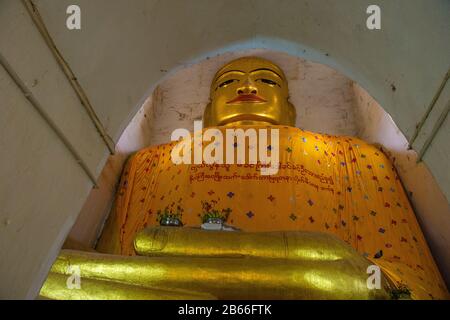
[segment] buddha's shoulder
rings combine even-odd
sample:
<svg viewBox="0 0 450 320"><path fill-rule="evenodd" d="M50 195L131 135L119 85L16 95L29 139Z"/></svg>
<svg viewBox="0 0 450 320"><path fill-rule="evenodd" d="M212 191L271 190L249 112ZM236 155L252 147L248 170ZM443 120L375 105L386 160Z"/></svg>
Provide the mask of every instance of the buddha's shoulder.
<svg viewBox="0 0 450 320"><path fill-rule="evenodd" d="M354 149L358 149L361 151L375 153L383 153L381 146L381 145L368 142L360 138L352 136L335 136L333 140L337 143L349 148L350 150Z"/></svg>
<svg viewBox="0 0 450 320"><path fill-rule="evenodd" d="M360 138L354 136L338 135L334 135L326 134L304 130L299 128L290 127L285 129L285 134L289 135L289 138L295 137L300 139L302 142L307 143L341 146L343 148L351 150L358 149L362 152L378 154L383 154L383 150L379 144L370 143Z"/></svg>

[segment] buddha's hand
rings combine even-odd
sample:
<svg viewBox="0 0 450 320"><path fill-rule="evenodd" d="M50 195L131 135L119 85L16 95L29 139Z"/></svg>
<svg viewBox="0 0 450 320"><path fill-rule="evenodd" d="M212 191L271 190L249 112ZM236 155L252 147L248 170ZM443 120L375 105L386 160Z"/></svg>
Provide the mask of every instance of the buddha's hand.
<svg viewBox="0 0 450 320"><path fill-rule="evenodd" d="M157 284L165 283L170 287L186 289L194 289L210 293L220 298L261 298L324 299L387 299L392 286L377 267L359 254L346 243L331 235L317 232L260 232L256 233L240 232L207 231L199 229L166 227L152 227L144 230L138 234L135 240L135 250L140 255L151 257L157 261L164 261L165 274Z"/></svg>
<svg viewBox="0 0 450 320"><path fill-rule="evenodd" d="M367 269L371 264L345 243L332 236L320 233L295 232L248 233L242 232L204 231L196 229L168 227L146 229L138 235L135 241L136 251L143 256L122 256L70 250L62 250L40 292L43 297L58 299L209 299L213 298L226 299L382 299L389 298L390 285L381 273L379 280L380 285L378 290L375 282L368 281ZM76 266L79 288L72 290L68 285L74 277L73 271Z"/></svg>

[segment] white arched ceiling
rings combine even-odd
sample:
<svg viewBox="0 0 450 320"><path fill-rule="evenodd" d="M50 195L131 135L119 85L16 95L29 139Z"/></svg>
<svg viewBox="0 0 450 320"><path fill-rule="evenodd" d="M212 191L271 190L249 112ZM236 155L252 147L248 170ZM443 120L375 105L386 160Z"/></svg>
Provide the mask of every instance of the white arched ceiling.
<svg viewBox="0 0 450 320"><path fill-rule="evenodd" d="M282 51L333 67L363 86L388 112L408 139L412 136L438 89L450 65L450 35L449 20L450 4L447 0L421 1L417 0L381 1L352 0L344 1L224 1L156 1L136 0L131 4L125 0L78 0L82 15L82 30L70 31L65 27L66 9L73 1L34 0L58 48L76 75L106 131L116 141L143 101L164 76L186 65L225 51L258 48ZM23 97L4 70L0 69L0 87L2 106L9 117L1 119L1 148L6 156L2 158L0 196L2 200L0 246L2 261L0 268L0 297L34 297L89 192L90 181L58 138ZM5 0L0 3L0 52L83 158L90 170L98 175L107 158L107 149L21 3L14 0ZM423 157L449 200L450 194L449 145L449 124L447 118ZM447 84L413 147L420 150L450 95ZM378 4L382 11L382 30L366 30L366 8L371 4Z"/></svg>

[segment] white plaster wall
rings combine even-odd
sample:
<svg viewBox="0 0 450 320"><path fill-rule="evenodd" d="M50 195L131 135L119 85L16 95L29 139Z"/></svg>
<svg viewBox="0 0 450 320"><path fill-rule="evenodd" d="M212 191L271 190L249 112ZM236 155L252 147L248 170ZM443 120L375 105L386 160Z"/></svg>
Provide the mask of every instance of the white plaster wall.
<svg viewBox="0 0 450 320"><path fill-rule="evenodd" d="M408 149L409 143L388 114L381 107L366 91L354 83L355 114L358 126L358 136L368 142L380 145L384 151L389 157L395 166L407 193L434 257L447 283L450 284L450 207L445 196L425 163L421 162L417 163L417 152Z"/></svg>
<svg viewBox="0 0 450 320"><path fill-rule="evenodd" d="M34 298L40 288L57 253L76 219L92 185L89 179L55 133L28 101L4 69L0 65L0 298ZM36 30L32 26L20 1L0 1L0 52L14 68L31 92L41 104L43 109L64 133L78 151L92 172L99 173L103 165L102 159L104 152L102 141L75 94Z"/></svg>
<svg viewBox="0 0 450 320"><path fill-rule="evenodd" d="M330 66L359 83L389 112L401 131L409 140L450 65L449 19L450 5L449 0L348 0L344 1L324 0L318 1L296 0L273 1L269 0L216 0L176 1L133 0L132 6L128 0L76 0L82 9L82 31L70 31L65 27L66 9L72 0L34 0L58 48L72 68L109 134L116 142L149 94L164 77L182 67L222 52L252 49L270 49L284 52ZM7 123L0 127L3 145L0 163L2 204L1 219L11 215L10 220L19 223L14 231L0 232L0 297L32 298L36 295L62 243L88 195L89 184L85 174L61 146L38 116L29 111L16 118L21 98L17 95L10 97L2 92L14 93L9 83L1 90L0 105L3 111L14 106L12 125ZM76 147L91 170L98 176L109 155L102 141L19 1L1 0L0 5L0 51L17 71L71 142ZM450 198L449 146L448 141L449 124L447 120L424 158L446 196ZM382 30L369 32L365 27L366 7L375 2L382 8ZM413 147L418 151L422 139ZM433 115L427 126L433 126Z"/></svg>

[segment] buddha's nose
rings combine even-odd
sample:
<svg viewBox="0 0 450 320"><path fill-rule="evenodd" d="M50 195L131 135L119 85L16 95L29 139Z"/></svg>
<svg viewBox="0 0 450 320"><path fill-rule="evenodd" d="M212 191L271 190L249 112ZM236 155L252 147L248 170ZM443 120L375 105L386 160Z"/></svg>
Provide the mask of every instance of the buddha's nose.
<svg viewBox="0 0 450 320"><path fill-rule="evenodd" d="M237 94L240 95L245 95L252 94L256 95L258 92L256 87L253 82L249 79L246 79L242 86L237 89Z"/></svg>

